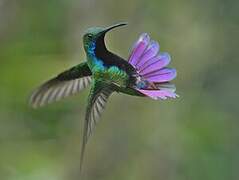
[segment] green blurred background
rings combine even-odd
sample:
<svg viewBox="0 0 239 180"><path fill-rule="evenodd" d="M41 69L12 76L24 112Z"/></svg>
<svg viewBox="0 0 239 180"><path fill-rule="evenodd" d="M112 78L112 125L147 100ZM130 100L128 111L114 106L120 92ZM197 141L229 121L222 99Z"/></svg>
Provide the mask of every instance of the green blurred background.
<svg viewBox="0 0 239 180"><path fill-rule="evenodd" d="M239 111L238 106L239 94L238 68L239 26L239 0L211 0L207 1L193 0L173 0L169 1L157 0L123 0L119 1L105 0L0 0L0 158L0 180L79 180L79 160L84 113L88 91L62 101L37 110L30 109L27 104L27 99L32 89L44 81L62 71L84 60L85 55L82 46L82 36L85 29L92 26L106 26L121 21L129 21L129 26L113 31L106 36L108 48L127 59L131 45L142 32L148 32L153 39L160 40L161 50L170 52L172 59L171 66L177 68L178 76L174 82L177 86L177 91L180 96L177 100L157 101L118 94L113 95L94 134L88 143L83 170L85 179L110 180L216 180L239 180Z"/></svg>

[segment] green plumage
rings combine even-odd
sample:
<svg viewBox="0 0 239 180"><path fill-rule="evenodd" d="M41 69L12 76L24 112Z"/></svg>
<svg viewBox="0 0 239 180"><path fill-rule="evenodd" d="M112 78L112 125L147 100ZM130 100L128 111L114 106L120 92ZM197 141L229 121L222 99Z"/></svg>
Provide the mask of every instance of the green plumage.
<svg viewBox="0 0 239 180"><path fill-rule="evenodd" d="M120 87L126 87L126 85L128 80L128 76L125 71L121 70L117 67L116 66L112 66L112 67L100 69L94 69L93 74L94 79L101 82L101 81L109 84L112 83L113 83Z"/></svg>
<svg viewBox="0 0 239 180"><path fill-rule="evenodd" d="M134 68L125 60L107 50L105 46L104 39L105 33L114 28L126 24L118 24L107 28L100 28L100 27L88 29L83 38L87 61L67 70L43 84L33 92L30 101L31 105L36 108L75 94L87 87L91 85L90 93L88 99L85 118L85 123L83 131L83 136L81 156L81 168L82 166L86 143L100 117L103 110L110 95L114 92L120 92L131 95L142 96L142 94L135 90L132 85L135 83L134 74L136 73Z"/></svg>

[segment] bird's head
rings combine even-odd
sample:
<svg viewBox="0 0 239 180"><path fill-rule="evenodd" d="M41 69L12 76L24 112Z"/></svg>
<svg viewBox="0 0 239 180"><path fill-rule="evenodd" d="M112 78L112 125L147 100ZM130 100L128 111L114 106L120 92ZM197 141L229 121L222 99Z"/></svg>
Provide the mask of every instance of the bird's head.
<svg viewBox="0 0 239 180"><path fill-rule="evenodd" d="M104 39L106 33L111 30L117 27L123 26L128 24L126 23L119 23L105 28L101 27L92 27L86 30L86 31L83 37L84 47L86 52L89 53L93 53L97 47L105 48Z"/></svg>

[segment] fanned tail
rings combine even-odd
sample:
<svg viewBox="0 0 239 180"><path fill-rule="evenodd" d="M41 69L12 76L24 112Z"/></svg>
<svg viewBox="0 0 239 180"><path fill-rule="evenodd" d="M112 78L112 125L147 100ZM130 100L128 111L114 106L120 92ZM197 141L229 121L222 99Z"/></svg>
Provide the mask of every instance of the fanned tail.
<svg viewBox="0 0 239 180"><path fill-rule="evenodd" d="M170 55L167 52L159 53L159 45L157 41L151 40L147 33L142 33L138 40L134 45L129 58L129 63L135 68L139 75L139 84L136 84L136 90L148 97L155 99L160 99L175 98L179 96L175 92L176 88L172 83L168 83L176 77L177 73L175 69L166 67L170 63L171 59Z"/></svg>

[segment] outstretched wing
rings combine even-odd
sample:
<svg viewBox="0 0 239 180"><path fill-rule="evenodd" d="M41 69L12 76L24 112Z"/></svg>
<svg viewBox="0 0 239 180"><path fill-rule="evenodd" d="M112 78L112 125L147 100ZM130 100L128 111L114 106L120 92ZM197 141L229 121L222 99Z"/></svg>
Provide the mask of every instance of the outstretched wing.
<svg viewBox="0 0 239 180"><path fill-rule="evenodd" d="M92 133L106 105L108 99L114 90L108 86L106 84L106 86L100 83L95 83L91 90L89 98L88 106L87 107L84 127L83 134L82 148L81 152L81 156L80 169L82 168L83 159L85 150L86 142L87 144L88 139Z"/></svg>
<svg viewBox="0 0 239 180"><path fill-rule="evenodd" d="M45 105L62 99L71 95L73 95L77 93L88 86L91 82L91 72L86 62L84 62L65 71L54 78L46 82L36 89L32 94L30 98L30 105L35 108L40 107Z"/></svg>

